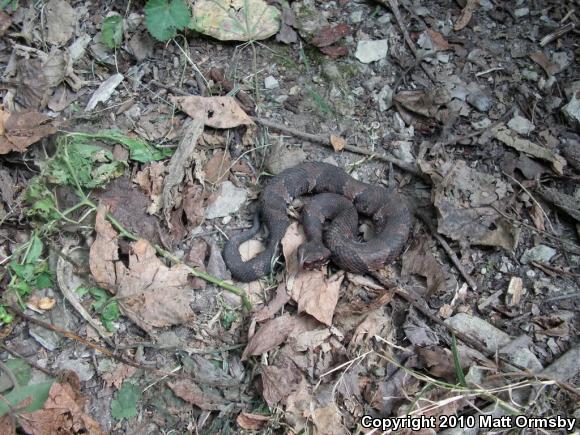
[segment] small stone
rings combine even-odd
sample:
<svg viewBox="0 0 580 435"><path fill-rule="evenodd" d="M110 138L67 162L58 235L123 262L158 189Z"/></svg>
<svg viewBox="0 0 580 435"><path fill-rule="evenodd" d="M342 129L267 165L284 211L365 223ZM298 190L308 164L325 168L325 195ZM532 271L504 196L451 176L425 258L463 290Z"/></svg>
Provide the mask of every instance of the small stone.
<svg viewBox="0 0 580 435"><path fill-rule="evenodd" d="M264 83L266 89L270 90L275 89L279 87L279 83L277 79L272 76L269 76L265 78Z"/></svg>
<svg viewBox="0 0 580 435"><path fill-rule="evenodd" d="M536 71L524 69L524 70L521 71L522 77L523 77L528 80L534 82L538 80L538 74Z"/></svg>
<svg viewBox="0 0 580 435"><path fill-rule="evenodd" d="M350 15L350 19L351 23L356 24L361 23L363 20L363 13L362 8L361 10L357 10L352 12Z"/></svg>
<svg viewBox="0 0 580 435"><path fill-rule="evenodd" d="M383 112L387 110L392 107L393 101L392 103L393 97L393 90L390 86L386 85L380 91L377 96L379 107L379 112Z"/></svg>
<svg viewBox="0 0 580 435"><path fill-rule="evenodd" d="M90 380L94 376L95 372L91 363L81 359L68 359L63 361L59 361L58 364L59 369L66 369L75 372L78 376L80 381L85 382Z"/></svg>
<svg viewBox="0 0 580 435"><path fill-rule="evenodd" d="M570 59L570 58L566 52L562 51L563 52L555 52L552 57L553 62L555 62L558 66L558 71L555 73L561 72L570 65L571 60Z"/></svg>
<svg viewBox="0 0 580 435"><path fill-rule="evenodd" d="M306 155L301 148L291 148L289 149L282 146L277 146L272 148L265 161L266 168L273 174L278 174L284 170L303 162L306 160Z"/></svg>
<svg viewBox="0 0 580 435"><path fill-rule="evenodd" d="M208 219L213 219L219 217L223 217L238 211L245 202L247 198L247 193L245 189L239 188L229 181L224 181L221 185L215 197L214 201L208 205L205 211L205 217Z"/></svg>
<svg viewBox="0 0 580 435"><path fill-rule="evenodd" d="M441 52L437 53L437 60L442 63L446 64L448 63L450 59L450 55L447 53L439 53Z"/></svg>
<svg viewBox="0 0 580 435"><path fill-rule="evenodd" d="M529 8L525 7L521 8L519 8L514 10L514 15L519 18L526 16L529 14Z"/></svg>
<svg viewBox="0 0 580 435"><path fill-rule="evenodd" d="M539 245L534 247L526 250L520 259L521 264L527 264L533 261L543 263L548 263L552 257L556 254L556 250L548 246L539 244Z"/></svg>
<svg viewBox="0 0 580 435"><path fill-rule="evenodd" d="M415 8L415 13L419 16L423 17L430 16L430 12L429 9L423 6L419 6Z"/></svg>
<svg viewBox="0 0 580 435"><path fill-rule="evenodd" d="M467 97L467 102L481 112L487 112L492 106L492 100L489 95L481 91L480 91L469 94Z"/></svg>
<svg viewBox="0 0 580 435"><path fill-rule="evenodd" d="M480 2L479 3L483 10L488 11L489 11L493 10L496 6L489 0L480 0Z"/></svg>
<svg viewBox="0 0 580 435"><path fill-rule="evenodd" d="M490 119L486 117L482 119L477 121L472 121L471 123L472 127L478 130L480 130L489 127L492 123Z"/></svg>
<svg viewBox="0 0 580 435"><path fill-rule="evenodd" d="M391 22L391 15L389 14L385 14L381 16L377 19L377 20L378 23L382 24L386 24Z"/></svg>
<svg viewBox="0 0 580 435"><path fill-rule="evenodd" d="M230 215L223 217L222 220L222 224L225 225L230 224L228 223L232 220L232 216L228 216Z"/></svg>
<svg viewBox="0 0 580 435"><path fill-rule="evenodd" d="M508 122L508 127L518 133L523 135L527 135L532 132L535 128L534 124L530 122L527 118L523 117L517 114Z"/></svg>
<svg viewBox="0 0 580 435"><path fill-rule="evenodd" d="M536 276L536 272L532 270L528 270L527 272L526 270L526 276L531 279L535 278Z"/></svg>
<svg viewBox="0 0 580 435"><path fill-rule="evenodd" d="M391 144L394 146L393 153L396 157L405 162L410 163L415 163L415 158L412 153L412 142L408 141L400 141L395 141Z"/></svg>
<svg viewBox="0 0 580 435"><path fill-rule="evenodd" d="M368 63L372 62L377 61L386 57L388 52L388 40L385 39L381 40L367 40L359 41L357 45L357 49L355 53L355 57L362 63Z"/></svg>
<svg viewBox="0 0 580 435"><path fill-rule="evenodd" d="M572 97L568 103L562 108L562 111L565 116L570 124L580 126L580 92L576 92Z"/></svg>

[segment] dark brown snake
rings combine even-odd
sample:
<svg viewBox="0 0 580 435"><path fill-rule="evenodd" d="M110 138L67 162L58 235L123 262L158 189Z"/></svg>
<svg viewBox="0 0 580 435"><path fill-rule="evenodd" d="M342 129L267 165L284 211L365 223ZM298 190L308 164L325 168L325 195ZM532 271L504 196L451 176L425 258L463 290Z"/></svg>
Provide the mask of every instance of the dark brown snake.
<svg viewBox="0 0 580 435"><path fill-rule="evenodd" d="M269 230L269 235L265 250L247 262L241 259L238 245L254 236L259 230L259 223L257 219L252 229L230 238L224 249L224 259L234 278L244 282L256 280L270 272L273 257L277 252L282 238L291 222L287 214L287 207L295 198L310 194L316 194L304 208L302 219L309 241L299 248L300 263L306 268L318 267L330 258L336 265L349 272L363 273L378 269L399 255L408 238L412 223L412 213L403 198L394 190L357 181L340 168L329 164L318 162L307 162L288 169L269 180L261 195L259 207L262 220ZM357 213L370 217L375 225L376 233L375 237L365 242L357 241ZM322 225L330 218L331 223L323 234Z"/></svg>

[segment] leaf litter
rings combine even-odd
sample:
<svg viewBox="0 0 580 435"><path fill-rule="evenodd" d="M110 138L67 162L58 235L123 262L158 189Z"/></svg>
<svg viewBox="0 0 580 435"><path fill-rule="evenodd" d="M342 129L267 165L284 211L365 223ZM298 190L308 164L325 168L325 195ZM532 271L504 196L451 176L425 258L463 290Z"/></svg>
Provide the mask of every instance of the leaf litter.
<svg viewBox="0 0 580 435"><path fill-rule="evenodd" d="M7 44L1 149L0 266L10 265L0 276L9 293L15 290L29 259L44 265L57 251L66 256L71 232L82 251L91 247L88 261L75 256L66 275L57 269L57 280L40 280L46 288L31 288L24 305L61 327L79 328L59 321L67 314L59 292L78 295L74 309L121 329L113 337L122 357L175 372L169 379L120 363L101 373L103 390L88 399L102 428L129 429L137 416L158 429L185 428L198 431L269 430L283 424L295 432L348 433L369 410L385 415L447 415L473 412L452 386L459 384L467 396L509 401L517 391L509 377L501 379L505 358L529 370L568 368L566 352L574 353L576 299L578 210L575 173L577 169L576 94L569 34L552 32L550 41L521 38L523 26L534 34L577 18L559 5L490 8L486 2L464 1L445 9L429 1L409 9L393 0L379 1L377 9L362 3L218 1L196 2L191 23L189 13L172 15L184 2L154 0L167 14L127 14L114 53L95 34L103 23L70 27L74 19L84 23L94 12L90 4L71 10L64 2L50 1L51 12L40 18L33 7L0 16ZM244 287L253 302L250 321L240 309L241 298L191 274L189 266L165 262L172 257L224 281L231 278L220 254L225 235L247 226L255 211L251 205L273 169L291 166L290 153L262 151L275 144L308 160L326 160L349 169L355 178L374 183L388 179L382 159L393 162L395 184L426 211L425 225L416 222L411 243L399 260L372 277L341 273L331 265L317 271L300 271L294 253L303 239L295 223L289 230L282 245L284 270ZM173 36L187 24L215 38L248 41L251 52L185 33L199 43L181 51L178 38L165 46L152 43L139 52L132 41L153 18L165 19L162 28ZM37 326L17 329L7 346L53 346L42 366L102 357L89 351L67 360L73 342L43 340ZM33 383L17 398L13 390L3 395L13 405L43 407L51 386ZM362 65L351 54L359 41L388 40L382 60ZM555 403L566 411L570 368L539 399L547 410ZM79 401L52 430L89 425ZM20 228L33 217L43 219L38 235L47 243L39 250ZM54 137L63 117L90 133ZM299 134L256 128L256 114ZM253 239L241 248L246 259L263 249L263 242ZM108 340L83 324L78 333L94 341ZM274 33L287 47L255 42ZM107 307L118 306L125 318L107 318ZM151 69L143 60L155 59L163 51L165 60ZM404 173L391 151L416 171ZM517 413L537 412L519 399ZM320 135L335 153L315 147ZM260 89L264 77L273 78L277 86ZM477 283L477 294L463 282L468 276ZM41 18L48 27L40 33L33 23ZM362 238L372 233L372 225L361 227ZM76 116L79 107L93 109L93 113ZM147 333L148 343L128 319ZM90 378L83 378L83 388L93 388ZM180 62L194 70L184 74ZM128 237L121 227L141 237ZM352 151L368 156L361 160Z"/></svg>

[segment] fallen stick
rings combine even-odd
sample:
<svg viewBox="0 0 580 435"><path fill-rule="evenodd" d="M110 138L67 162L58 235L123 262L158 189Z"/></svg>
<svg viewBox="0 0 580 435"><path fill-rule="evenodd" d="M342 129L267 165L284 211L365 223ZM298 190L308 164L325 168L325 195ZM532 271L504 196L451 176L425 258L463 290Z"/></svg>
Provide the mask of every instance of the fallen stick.
<svg viewBox="0 0 580 435"><path fill-rule="evenodd" d="M329 134L325 134L317 135L304 132L284 125L276 122L260 118L251 118L256 122L266 127L298 137L309 141L318 143L330 148L333 148L331 143ZM383 161L391 163L408 172L426 181L430 182L430 178L423 174L414 166L395 157L382 154L378 154L362 147L348 144L344 146L344 150L355 153L368 156Z"/></svg>
<svg viewBox="0 0 580 435"><path fill-rule="evenodd" d="M391 10L403 35L405 41L407 45L413 54L417 61L421 62L421 66L429 78L433 83L436 83L436 79L430 70L426 66L422 61L424 60L423 56L419 53L414 43L410 37L407 31L407 27L404 23L400 13L398 4L397 0L375 0L379 3L385 7Z"/></svg>

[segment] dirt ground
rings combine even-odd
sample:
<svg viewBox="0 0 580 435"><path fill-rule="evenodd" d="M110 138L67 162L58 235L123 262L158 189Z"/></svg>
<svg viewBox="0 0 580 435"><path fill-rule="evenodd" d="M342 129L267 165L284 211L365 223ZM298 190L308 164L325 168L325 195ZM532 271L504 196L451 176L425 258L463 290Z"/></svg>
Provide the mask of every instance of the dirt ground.
<svg viewBox="0 0 580 435"><path fill-rule="evenodd" d="M2 73L0 123L0 273L2 341L0 345L0 433L321 433L571 433L580 429L578 317L580 262L580 101L578 3L573 1L425 0L328 1L196 0L190 10L230 11L252 23L252 36L220 41L229 26L180 30L162 42L153 38L147 9L152 2L90 2L51 0L47 2L4 2L0 18L0 54ZM297 222L288 229L271 274L249 284L234 281L221 254L228 237L252 226L262 188L271 177L304 161L322 161L341 167L359 181L398 190L413 212L412 231L400 257L369 275L350 274L330 264L316 271L302 271L295 252L305 238ZM120 42L115 49L106 45L105 17L119 16ZM263 250L268 234L264 231L240 248L247 258ZM361 241L374 237L374 225L363 217L359 228ZM262 40L268 25L265 10L273 14L274 30ZM287 210L299 222L301 201Z"/></svg>

